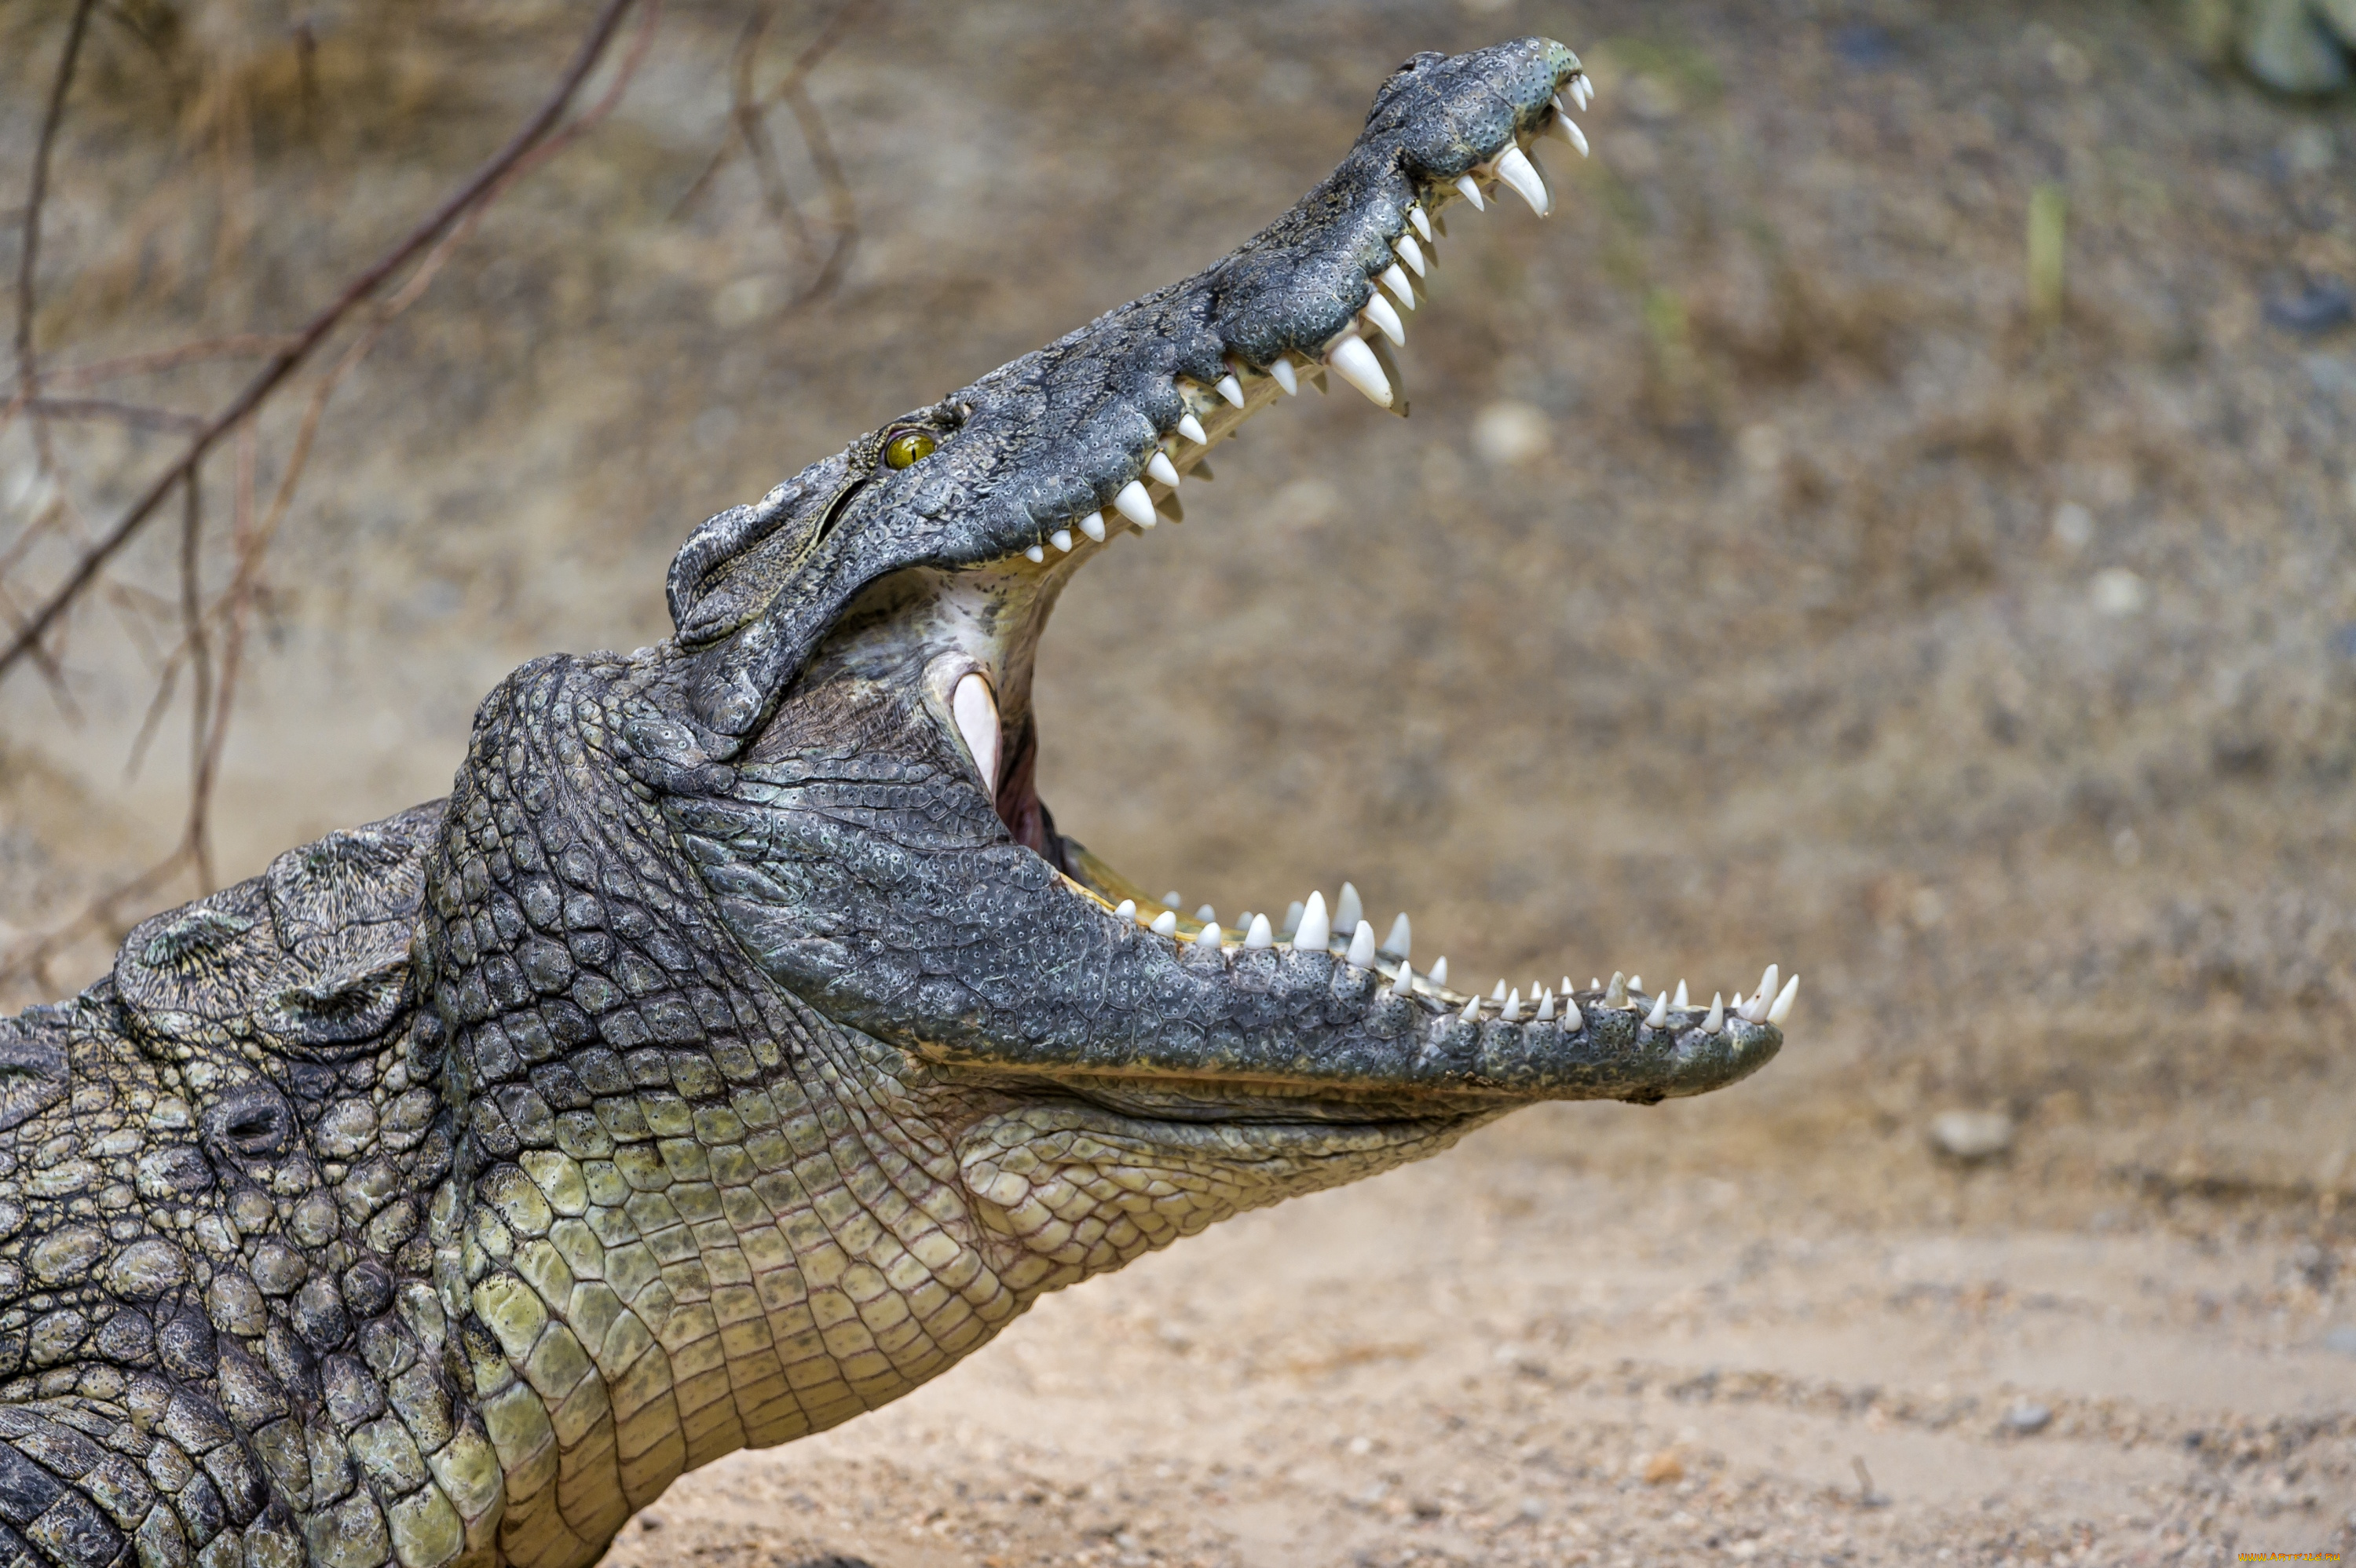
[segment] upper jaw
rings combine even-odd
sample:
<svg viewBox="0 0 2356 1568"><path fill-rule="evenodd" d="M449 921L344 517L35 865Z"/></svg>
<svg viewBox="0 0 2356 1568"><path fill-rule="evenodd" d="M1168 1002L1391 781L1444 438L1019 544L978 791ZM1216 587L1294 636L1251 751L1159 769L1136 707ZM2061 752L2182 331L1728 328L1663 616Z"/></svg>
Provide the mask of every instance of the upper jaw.
<svg viewBox="0 0 2356 1568"><path fill-rule="evenodd" d="M1006 366L911 419L938 435L937 450L902 472L873 468L846 504L833 477L875 452L874 435L771 494L763 507L790 507L807 532L819 511L841 504L840 518L777 578L760 577L761 603L730 600L727 614L708 613L674 579L673 611L699 667L689 692L693 720L719 751L759 731L770 707L843 609L873 581L915 565L957 568L1018 559L1050 565L1057 537L1087 541L1090 528L1147 527L1173 485L1152 479L1157 460L1175 472L1202 456L1189 425L1216 440L1243 413L1277 397L1277 385L1332 369L1381 404L1404 412L1405 396L1380 325L1413 295L1393 299L1404 258L1460 187L1505 177L1545 196L1522 148L1558 116L1557 97L1580 80L1578 58L1560 44L1535 37L1457 57L1419 56L1385 85L1365 129L1337 170L1280 221L1196 276L1118 308L1063 339ZM758 531L741 516L723 513L680 552L701 560L721 548L709 536Z"/></svg>

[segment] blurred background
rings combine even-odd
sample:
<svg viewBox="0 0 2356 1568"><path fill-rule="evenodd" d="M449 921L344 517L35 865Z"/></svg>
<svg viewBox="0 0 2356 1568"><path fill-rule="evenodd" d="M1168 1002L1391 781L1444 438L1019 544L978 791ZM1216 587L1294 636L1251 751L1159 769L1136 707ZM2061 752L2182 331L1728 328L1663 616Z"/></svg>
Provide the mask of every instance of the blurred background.
<svg viewBox="0 0 2356 1568"><path fill-rule="evenodd" d="M1229 911L1358 885L1379 928L1401 907L1460 984L1629 972L1731 993L1772 959L1804 976L1790 1046L1761 1078L1700 1103L1526 1112L1428 1167L1249 1218L1045 1305L968 1368L842 1434L717 1467L624 1536L621 1559L910 1563L2198 1562L2356 1544L2356 97L2285 95L2255 81L2283 5L1735 0L1665 4L670 4L648 34L631 16L579 102L621 86L609 114L509 188L394 317L360 314L210 463L195 554L176 498L0 694L0 968L15 1007L89 984L133 920L199 891L192 863L112 898L182 841L192 770L183 567L209 611L216 678L233 611L245 637L207 815L213 878L445 791L478 698L525 657L662 638L664 567L689 528L868 429L1233 248L1329 170L1401 59L1542 31L1579 49L1597 81L1590 161L1546 144L1558 215L1458 210L1401 358L1414 414L1398 422L1337 386L1254 421L1174 528L1114 548L1067 594L1041 656L1042 789L1061 827L1138 880ZM290 331L447 194L548 95L590 19L585 5L112 0L92 8L50 153L30 325L48 415L14 381L0 440L0 605L20 619ZM0 271L21 272L26 193L73 5L0 5ZM2312 61L2334 57L2328 3L2300 13Z"/></svg>

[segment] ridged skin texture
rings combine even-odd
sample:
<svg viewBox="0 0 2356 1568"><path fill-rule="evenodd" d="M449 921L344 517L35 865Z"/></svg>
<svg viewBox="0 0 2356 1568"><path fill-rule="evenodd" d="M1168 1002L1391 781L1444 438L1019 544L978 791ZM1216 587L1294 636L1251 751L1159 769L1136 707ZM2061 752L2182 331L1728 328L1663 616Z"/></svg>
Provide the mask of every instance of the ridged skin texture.
<svg viewBox="0 0 2356 1568"><path fill-rule="evenodd" d="M1039 806L1018 838L943 719L936 658L966 604L1033 636L1060 582L993 567L1126 484L1219 377L1323 346L1359 310L1408 208L1538 124L1578 62L1558 44L1526 40L1451 60L1422 56L1387 85L1350 159L1283 221L1197 278L1119 311L704 525L681 551L669 585L679 637L635 656L536 660L485 699L451 797L284 854L262 876L145 923L81 997L0 1023L0 1563L581 1567L679 1474L739 1447L789 1441L896 1398L973 1350L1038 1296L1244 1210L1420 1158L1515 1105L1547 1097L1661 1098L1730 1083L1774 1054L1771 1025L1650 1028L1588 996L1581 1024L1471 1022L1328 952L1212 953L1146 933L1065 874L1073 859ZM884 438L913 421L937 434L937 451L903 472L877 464ZM1028 675L996 672L1012 721Z"/></svg>

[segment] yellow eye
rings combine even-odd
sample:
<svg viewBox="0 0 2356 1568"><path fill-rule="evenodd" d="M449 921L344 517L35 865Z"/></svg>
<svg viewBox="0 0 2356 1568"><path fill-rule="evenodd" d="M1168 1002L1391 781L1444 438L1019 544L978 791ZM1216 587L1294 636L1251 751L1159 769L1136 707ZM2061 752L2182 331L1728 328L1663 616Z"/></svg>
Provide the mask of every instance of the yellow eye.
<svg viewBox="0 0 2356 1568"><path fill-rule="evenodd" d="M932 453L938 444L930 433L918 430L905 430L891 437L883 447L883 457L886 465L894 470L905 469Z"/></svg>

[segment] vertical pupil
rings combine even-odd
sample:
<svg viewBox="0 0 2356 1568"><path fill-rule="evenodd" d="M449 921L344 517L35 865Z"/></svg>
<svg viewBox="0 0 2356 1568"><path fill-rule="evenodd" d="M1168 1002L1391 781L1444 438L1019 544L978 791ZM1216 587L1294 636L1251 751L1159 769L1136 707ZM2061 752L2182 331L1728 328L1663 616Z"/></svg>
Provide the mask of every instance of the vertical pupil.
<svg viewBox="0 0 2356 1568"><path fill-rule="evenodd" d="M904 469L928 455L935 450L937 443L931 436L922 432L910 431L901 432L891 439L885 446L884 456L887 466L895 469Z"/></svg>

